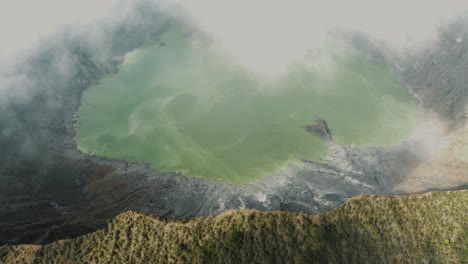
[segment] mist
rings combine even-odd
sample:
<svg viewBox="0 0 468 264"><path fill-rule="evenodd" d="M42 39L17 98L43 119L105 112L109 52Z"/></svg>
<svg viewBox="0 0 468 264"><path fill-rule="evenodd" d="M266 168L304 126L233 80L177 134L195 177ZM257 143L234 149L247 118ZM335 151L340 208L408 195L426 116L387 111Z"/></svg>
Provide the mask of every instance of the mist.
<svg viewBox="0 0 468 264"><path fill-rule="evenodd" d="M456 0L444 1L381 1L359 0L352 3L340 3L336 1L310 1L270 2L262 0L217 1L213 0L192 1L188 0L151 0L129 1L120 0L90 1L69 1L47 0L36 3L9 0L0 2L0 28L2 32L2 41L0 45L0 108L3 114L0 118L0 135L9 137L19 131L39 134L23 127L35 123L43 128L44 138L54 109L60 109L67 101L62 92L80 69L77 64L77 50L90 56L92 61L104 68L116 62L114 57L123 53L115 50L114 42L119 36L119 30L157 27L168 17L202 33L221 49L225 51L235 60L260 75L275 77L284 73L293 62L303 63L304 57L312 58L316 65L309 65L328 73L333 71L333 61L325 57L320 57L320 51L330 46L335 36L342 32L358 33L368 39L381 44L390 52L403 57L407 52L423 49L436 42L439 28L454 21L468 9L468 3ZM25 118L11 105L26 105L35 100L40 93L48 108L47 112L31 112L29 117ZM27 134L24 149L29 149L35 137ZM463 37L454 35L444 35L456 42L464 42ZM127 52L136 46L119 43ZM149 20L145 13L154 17ZM154 15L162 17L159 22ZM143 35L138 37L139 41L144 39ZM133 41L128 39L119 42Z"/></svg>
<svg viewBox="0 0 468 264"><path fill-rule="evenodd" d="M77 9L78 3L66 5L62 4L54 5L57 1L44 1L44 6L28 6L42 12L33 16L23 15L17 10L25 7L20 4L13 4L9 6L3 1L0 7L2 12L11 14L6 18L2 15L2 26L19 24L17 27L9 27L4 33L5 41L1 42L0 72L0 145L10 159L21 159L27 157L33 159L46 159L53 162L54 156L49 154L63 148L63 143L58 135L65 134L63 126L71 122L73 115L63 110L75 107L76 103L73 98L78 98L82 90L103 75L113 72L119 61L114 57L143 44L145 33L164 25L165 17L158 18L158 9L146 1L140 1L130 5L120 2L114 5L99 5L101 12L85 12L93 6L89 0ZM64 14L54 16L55 10L45 21L41 20L48 15L46 10L63 7ZM117 31L131 38L122 40ZM118 47L114 46L115 42L119 42ZM111 6L113 10L106 10ZM51 144L52 140L58 142Z"/></svg>
<svg viewBox="0 0 468 264"><path fill-rule="evenodd" d="M468 42L468 18L459 19L468 9L468 2L453 0L440 1L404 0L384 1L358 0L349 2L306 0L287 1L243 0L65 0L1 0L0 5L0 134L0 202L4 223L0 223L0 243L45 243L89 232L124 210L132 209L174 218L198 217L216 214L228 209L250 208L262 210L287 210L313 213L331 209L353 196L364 193L393 194L396 190L423 191L466 183L467 164L458 162L466 140L466 130L459 130L453 138L449 131L466 124L468 115L468 77L466 73ZM332 145L333 155L320 162L305 162L249 183L245 189L225 183L152 170L147 165L80 152L77 147L76 130L82 93L89 87L99 83L102 77L115 74L126 55L151 41L164 45L158 38L172 26L191 32L196 45L213 45L215 51L253 72L252 78L269 81L297 68L319 73L324 77L335 78L336 62L329 54L330 49L353 48L368 58L388 64L404 86L419 99L418 126L408 138L394 146L360 147ZM268 88L269 94L288 85ZM367 129L362 135L375 133ZM455 153L452 146L459 148Z"/></svg>
<svg viewBox="0 0 468 264"><path fill-rule="evenodd" d="M12 59L12 56L17 56L23 53L45 41L52 33L62 30L66 27L72 25L86 25L96 20L110 15L115 9L117 4L117 0L103 0L98 2L89 0L79 1L70 1L48 0L40 1L14 0L5 0L0 3L0 30L2 33L2 41L0 45L0 56L7 59Z"/></svg>
<svg viewBox="0 0 468 264"><path fill-rule="evenodd" d="M202 32L234 59L254 72L268 76L279 76L294 62L303 60L305 54L312 51L318 65L312 66L332 73L333 62L326 58L319 57L321 50L329 46L331 37L338 32L356 32L385 45L395 54L404 54L409 49L421 49L434 42L439 27L454 20L468 9L468 3L464 1L382 1L360 0L349 3L334 1L307 1L303 0L275 2L260 0L219 1L213 0L192 1L188 0L151 0L129 1L119 0L89 1L71 1L45 0L36 3L24 0L8 0L0 2L0 27L2 34L0 45L0 108L2 112L0 134L4 136L14 135L16 131L30 131L22 128L31 121L45 128L50 119L49 114L33 112L29 118L22 117L12 105L27 105L41 93L51 113L65 103L61 91L78 71L75 54L77 49L89 54L97 64L108 65L115 55L122 53L114 51L113 42L118 36L117 29L145 27L151 28L150 23L160 23L147 19L143 13L163 14ZM451 36L459 42L463 41L462 37Z"/></svg>
<svg viewBox="0 0 468 264"><path fill-rule="evenodd" d="M451 21L468 10L468 2L459 0L435 1L414 0L409 2L401 0L386 1L359 0L350 2L334 1L302 0L290 1L242 0L234 1L200 0L169 0L131 1L117 0L89 1L70 1L48 0L37 2L22 0L8 0L0 2L0 31L2 35L0 46L0 57L3 62L17 60L16 56L23 54L47 39L54 32L62 30L70 25L78 25L92 27L103 21L111 21L124 16L135 3L152 2L165 7L167 12L186 19L196 27L212 36L234 57L254 70L267 73L278 73L293 61L301 58L307 50L326 45L330 33L336 31L352 31L362 33L370 37L383 41L396 50L401 51L407 48L425 44L434 37L438 27Z"/></svg>
<svg viewBox="0 0 468 264"><path fill-rule="evenodd" d="M453 0L445 1L425 1L421 0L411 1L383 1L361 0L348 2L338 1L309 1L305 0L287 1L246 0L232 1L200 0L201 1L179 0L178 3L181 7L181 13L185 13L196 25L215 39L235 58L257 72L272 75L276 75L284 71L291 62L301 59L308 50L322 48L329 44L331 34L338 32L356 32L383 43L397 53L403 54L409 49L415 49L424 47L436 37L437 29L441 26L452 21L461 14L468 10L468 3L464 1Z"/></svg>

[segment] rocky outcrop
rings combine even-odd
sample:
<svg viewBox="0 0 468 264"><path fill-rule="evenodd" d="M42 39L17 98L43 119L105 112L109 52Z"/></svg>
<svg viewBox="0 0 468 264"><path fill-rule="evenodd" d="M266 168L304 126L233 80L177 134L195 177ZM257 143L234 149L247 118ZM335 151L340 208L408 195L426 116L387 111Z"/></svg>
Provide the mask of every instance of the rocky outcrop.
<svg viewBox="0 0 468 264"><path fill-rule="evenodd" d="M313 125L306 125L300 126L303 128L308 132L313 134L320 138L330 141L333 141L331 131L328 126L325 120L324 120L317 116Z"/></svg>
<svg viewBox="0 0 468 264"><path fill-rule="evenodd" d="M454 23L445 27L440 28L437 40L433 46L424 50L417 52L401 63L401 67L400 72L403 80L418 96L421 100L424 106L435 111L443 118L452 121L453 126L458 126L462 122L466 122L466 112L465 108L468 103L468 75L466 74L468 61L468 17L465 16Z"/></svg>

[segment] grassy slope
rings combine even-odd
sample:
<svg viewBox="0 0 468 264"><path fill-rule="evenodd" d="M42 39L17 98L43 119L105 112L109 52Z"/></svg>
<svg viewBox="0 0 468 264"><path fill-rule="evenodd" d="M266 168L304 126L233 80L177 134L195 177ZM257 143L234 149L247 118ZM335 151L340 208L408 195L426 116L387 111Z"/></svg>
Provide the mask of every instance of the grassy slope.
<svg viewBox="0 0 468 264"><path fill-rule="evenodd" d="M301 213L281 212L260 212L249 210L227 212L215 217L202 218L185 221L168 221L133 212L123 213L110 222L108 228L71 240L64 240L43 246L26 245L0 248L0 262L13 263L35 262L40 263L186 263L212 262L217 263L254 263L258 262L271 263L301 263L305 262L354 263L384 262L389 263L468 263L468 190L461 191L439 192L398 197L362 196L354 198L327 214L314 216Z"/></svg>

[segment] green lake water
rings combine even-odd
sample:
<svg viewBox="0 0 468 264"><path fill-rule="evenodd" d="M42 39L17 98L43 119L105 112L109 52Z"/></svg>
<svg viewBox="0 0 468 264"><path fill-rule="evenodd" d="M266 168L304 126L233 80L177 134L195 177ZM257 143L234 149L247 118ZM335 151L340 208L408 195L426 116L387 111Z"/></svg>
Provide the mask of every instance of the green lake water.
<svg viewBox="0 0 468 264"><path fill-rule="evenodd" d="M300 125L312 124L317 115L326 120L337 143L357 146L396 144L405 138L415 126L416 101L399 82L394 73L389 67L372 62L349 52L331 53L333 64L332 71L323 71L318 67L309 67L307 60L314 60L313 56L291 66L284 77L273 79L258 76L239 64L220 50L199 42L195 43L175 29L164 34L161 38L165 45L149 45L129 53L116 74L102 78L99 84L88 88L82 95L82 104L78 110L77 141L79 149L86 153L118 159L147 163L155 170L180 172L187 175L218 179L241 184L276 171L290 162L299 162L303 159L318 160L327 153L326 142L305 131Z"/></svg>

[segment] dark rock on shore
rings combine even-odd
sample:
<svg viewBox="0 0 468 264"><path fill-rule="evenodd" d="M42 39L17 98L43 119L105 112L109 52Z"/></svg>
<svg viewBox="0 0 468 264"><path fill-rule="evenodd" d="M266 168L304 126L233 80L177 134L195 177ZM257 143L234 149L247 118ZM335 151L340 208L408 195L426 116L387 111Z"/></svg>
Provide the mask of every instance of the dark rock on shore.
<svg viewBox="0 0 468 264"><path fill-rule="evenodd" d="M316 117L315 122L313 125L308 125L300 126L303 128L308 132L313 134L321 138L326 140L333 141L332 135L330 130L325 120L321 119L320 117Z"/></svg>

